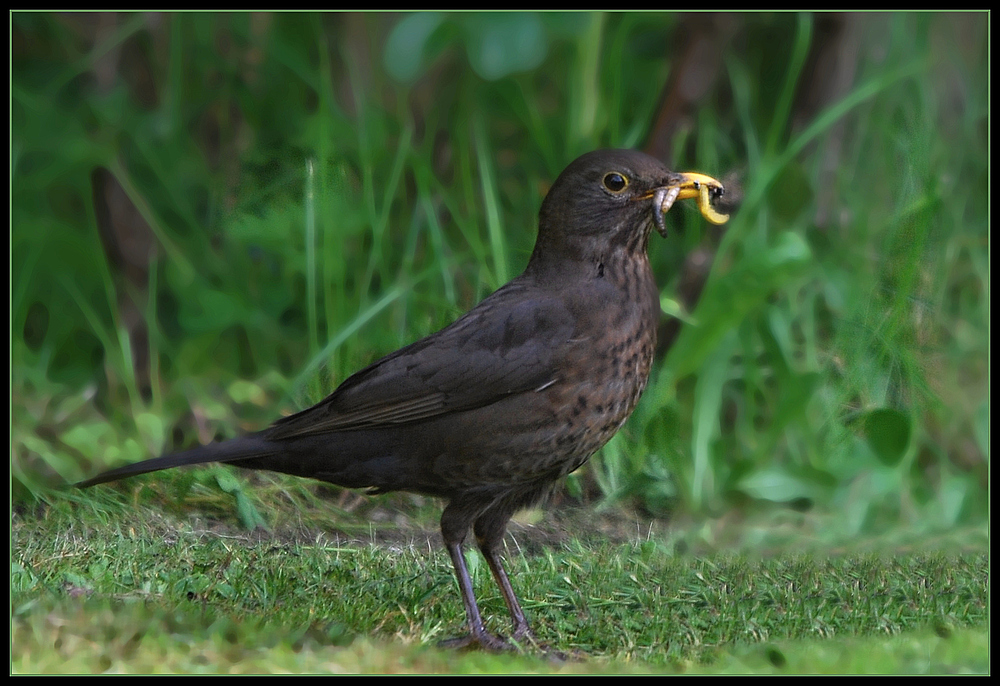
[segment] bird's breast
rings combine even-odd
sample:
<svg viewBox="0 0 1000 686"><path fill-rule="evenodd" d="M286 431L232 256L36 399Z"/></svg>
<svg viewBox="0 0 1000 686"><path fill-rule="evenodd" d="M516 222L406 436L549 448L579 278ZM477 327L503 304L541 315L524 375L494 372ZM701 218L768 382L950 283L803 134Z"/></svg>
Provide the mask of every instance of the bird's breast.
<svg viewBox="0 0 1000 686"><path fill-rule="evenodd" d="M654 354L659 313L659 296L648 262L644 257L614 269L605 269L604 278L608 280L580 303L580 324L574 340L567 342L566 353L561 362L558 382L540 392L547 394L550 407L554 408L552 444L559 447L565 458L557 468L561 475L576 469L607 442L621 428L636 406L648 382Z"/></svg>

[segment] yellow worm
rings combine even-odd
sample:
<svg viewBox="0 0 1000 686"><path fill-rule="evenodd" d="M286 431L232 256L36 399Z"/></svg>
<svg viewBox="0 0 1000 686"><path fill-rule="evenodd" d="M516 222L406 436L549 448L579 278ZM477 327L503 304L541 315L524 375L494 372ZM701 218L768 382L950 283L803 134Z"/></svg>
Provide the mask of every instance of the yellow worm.
<svg viewBox="0 0 1000 686"><path fill-rule="evenodd" d="M703 216L712 223L719 225L726 223L729 218L729 214L720 214L711 205L709 194L709 185L702 183L699 190L698 203L699 208Z"/></svg>

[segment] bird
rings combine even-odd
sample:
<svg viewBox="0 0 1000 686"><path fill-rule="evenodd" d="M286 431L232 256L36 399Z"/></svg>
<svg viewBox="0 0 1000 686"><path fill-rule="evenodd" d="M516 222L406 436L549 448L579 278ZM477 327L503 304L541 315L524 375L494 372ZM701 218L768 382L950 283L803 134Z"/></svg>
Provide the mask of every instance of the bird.
<svg viewBox="0 0 1000 686"><path fill-rule="evenodd" d="M646 251L653 229L666 238L665 214L677 200L695 199L705 219L719 224L729 218L713 208L725 191L721 183L705 174L671 172L658 159L634 150L597 150L577 158L555 179L540 208L536 243L523 272L445 328L392 353L355 373L316 405L280 419L262 431L113 469L76 485L86 487L172 467L217 462L243 468L275 471L376 493L404 491L439 497L445 501L439 527L456 575L466 615L467 634L441 644L453 648L509 649L534 636L502 562L503 540L509 520L519 510L537 504L559 479L579 468L623 426L646 387L653 361L660 310L659 292ZM462 549L471 530L505 602L512 624L509 638L487 631L478 606Z"/></svg>

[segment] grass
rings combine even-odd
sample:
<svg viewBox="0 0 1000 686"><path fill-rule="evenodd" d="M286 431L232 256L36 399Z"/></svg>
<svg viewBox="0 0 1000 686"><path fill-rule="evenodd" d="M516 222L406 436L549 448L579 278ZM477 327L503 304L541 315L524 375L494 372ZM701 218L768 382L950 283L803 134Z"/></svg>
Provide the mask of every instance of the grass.
<svg viewBox="0 0 1000 686"><path fill-rule="evenodd" d="M651 538L617 543L574 539L533 553L509 550L510 568L542 648L528 646L524 655L489 657L440 653L433 644L460 631L465 620L449 561L438 545L419 530L400 530L390 522L382 526L396 533L378 544L297 524L251 536L221 522L190 515L183 519L125 500L47 508L41 516L15 518L12 587L14 670L20 672L81 672L460 671L760 671L832 671L852 665L860 671L982 671L988 663L981 637L988 615L988 555L967 550L843 553L835 556L785 552L767 556L727 553L690 556ZM506 625L506 611L484 564L472 555L472 572L488 622L501 631ZM871 637L865 649L884 654L879 661L861 665L845 646L860 637ZM530 545L531 529L516 529L513 540ZM978 646L966 653L951 644Z"/></svg>
<svg viewBox="0 0 1000 686"><path fill-rule="evenodd" d="M451 321L524 267L546 185L579 153L599 147L638 147L655 138L665 82L683 64L677 47L693 17L658 14L383 15L60 14L12 14L11 338L14 663L17 671L221 670L215 648L187 661L172 628L199 645L222 641L248 671L511 669L551 668L533 658L468 656L454 662L423 646L462 624L454 583L438 548L385 537L397 518L433 531L438 504L419 497L362 498L301 481L212 469L171 474L78 494L62 487L109 466L254 429L320 398L355 370ZM612 513L639 509L641 525L670 519L671 529L621 547L556 538L554 558L534 548L518 565L516 582L545 640L566 651L580 644L612 669L777 669L767 647L778 640L789 671L982 671L982 595L964 615L919 592L922 577L982 575L989 501L989 257L988 54L984 14L798 15L742 15L715 30L721 66L701 65L707 95L678 117L666 163L719 176L735 169L744 201L723 234L711 233L693 208L677 207L667 218L671 236L650 248L664 308L687 322L674 347L659 354L647 394L625 428L556 498ZM743 563L754 587L778 595L781 573L814 577L832 564L835 581L812 592L819 600L854 591L848 566L860 564L866 587L904 598L884 612L831 615L834 637L816 638L802 614L769 615L760 634L745 636L752 602L713 596L703 606L684 606L682 585L641 601L703 623L708 641L674 622L634 626L614 613L616 592L646 580L642 548L679 581L712 563L735 574L727 549L764 557ZM353 609L300 589L280 572L298 560L305 589L327 588L331 555L373 571L367 586L352 586L345 599L373 598ZM683 257L708 246L716 259L695 311L678 306ZM373 517L380 541L401 553L359 546ZM560 581L568 569L592 570L586 579L569 574L583 604ZM159 658L143 657L138 634L153 636ZM353 639L334 664L321 646ZM855 639L884 657L860 665ZM855 62L841 80L824 55ZM110 640L106 665L87 656ZM244 542L241 531L264 528L260 543ZM865 563L873 547L900 555ZM261 573L225 582L242 564ZM353 544L339 554L331 525ZM667 637L673 654L647 648ZM489 614L504 614L490 588Z"/></svg>

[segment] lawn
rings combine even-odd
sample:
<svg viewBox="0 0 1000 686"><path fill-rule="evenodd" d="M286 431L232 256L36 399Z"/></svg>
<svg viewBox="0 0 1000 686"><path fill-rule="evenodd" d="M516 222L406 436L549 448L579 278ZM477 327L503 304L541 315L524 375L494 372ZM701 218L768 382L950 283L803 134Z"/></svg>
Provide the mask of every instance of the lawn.
<svg viewBox="0 0 1000 686"><path fill-rule="evenodd" d="M174 507L139 505L145 487L136 486L132 498L106 496L15 518L12 586L15 672L427 672L532 671L579 672L968 673L988 670L988 559L985 531L955 532L934 551L882 540L836 552L801 541L710 552L705 544L656 531L644 523L586 511L557 510L552 523L514 525L509 540L510 571L537 636L518 654L488 656L437 649L436 643L464 630L464 616L451 566L433 528L377 508L358 514L326 511L326 517L368 526L364 533L324 529L303 518L324 513L287 502L275 508L283 523L268 531L241 532L238 522L199 514L191 496ZM477 552L468 556L487 622L501 633L507 628L506 608Z"/></svg>

